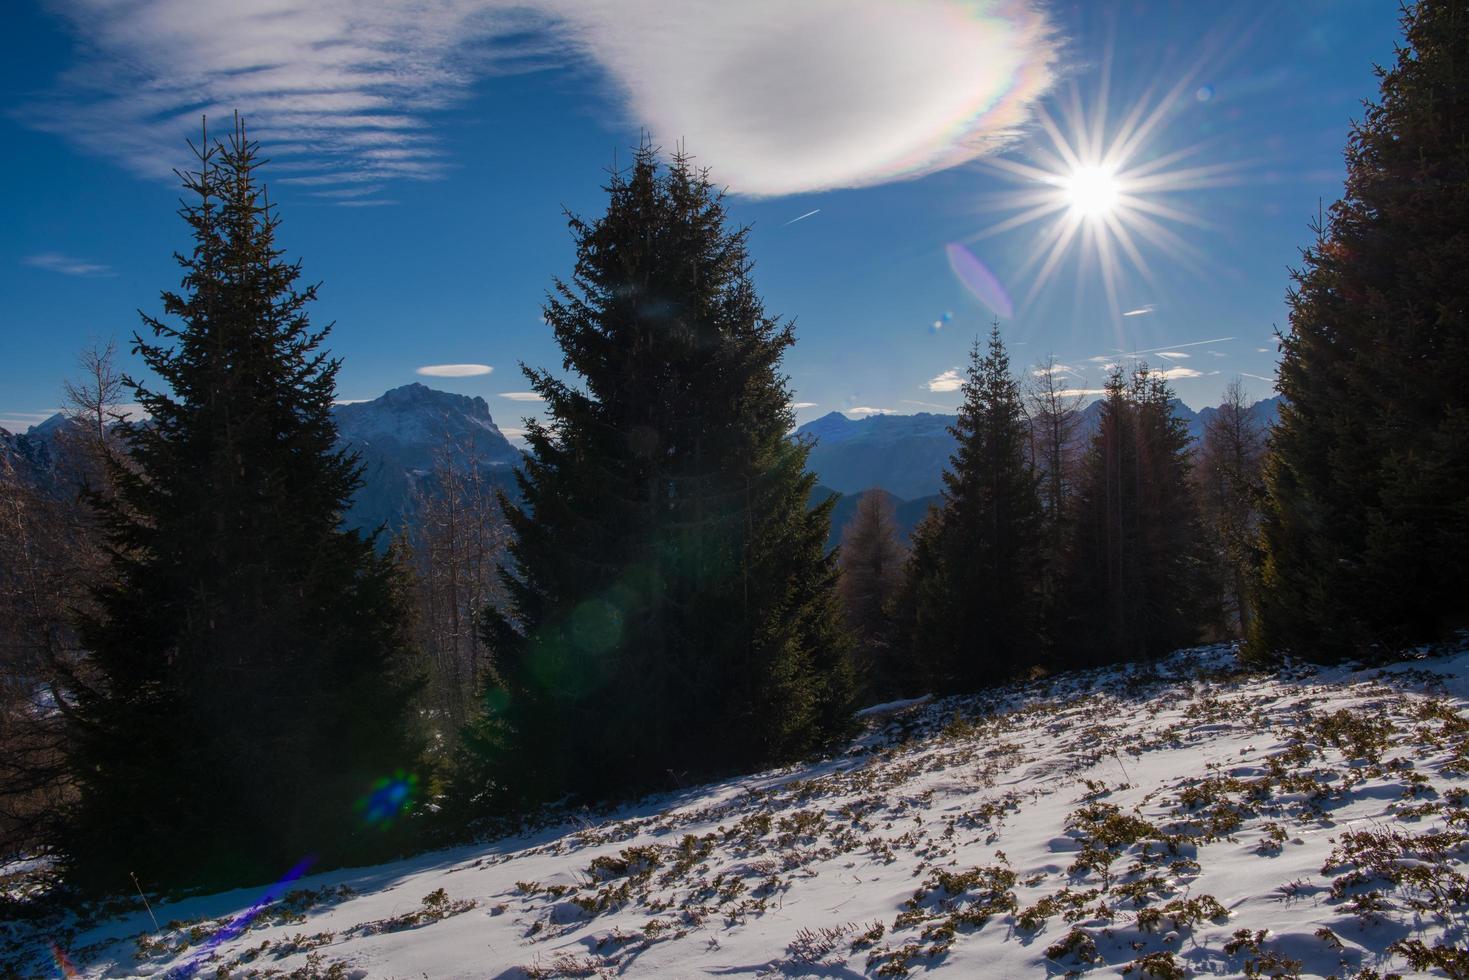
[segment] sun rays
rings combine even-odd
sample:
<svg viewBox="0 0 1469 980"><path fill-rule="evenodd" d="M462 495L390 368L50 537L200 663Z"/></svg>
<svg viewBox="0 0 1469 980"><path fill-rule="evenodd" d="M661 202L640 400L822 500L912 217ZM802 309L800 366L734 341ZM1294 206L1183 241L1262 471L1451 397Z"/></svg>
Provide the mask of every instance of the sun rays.
<svg viewBox="0 0 1469 980"><path fill-rule="evenodd" d="M1181 195L1238 181L1239 164L1203 162L1208 144L1196 143L1176 149L1164 149L1166 124L1195 99L1196 73L1187 73L1160 97L1152 88L1119 112L1110 99L1107 69L1088 108L1076 86L1053 108L1037 108L1038 137L1026 160L998 156L986 162L993 171L1019 186L989 198L986 209L1004 216L968 239L974 241L1035 224L1040 226L1035 244L1011 278L1012 288L1029 281L1021 306L1031 305L1070 256L1076 258L1078 285L1093 267L1099 271L1111 319L1117 323L1125 315L1119 295L1124 275L1130 269L1152 288L1158 286L1143 250L1144 244L1167 251L1170 259L1202 272L1205 254L1180 231L1181 227L1204 228L1209 224Z"/></svg>

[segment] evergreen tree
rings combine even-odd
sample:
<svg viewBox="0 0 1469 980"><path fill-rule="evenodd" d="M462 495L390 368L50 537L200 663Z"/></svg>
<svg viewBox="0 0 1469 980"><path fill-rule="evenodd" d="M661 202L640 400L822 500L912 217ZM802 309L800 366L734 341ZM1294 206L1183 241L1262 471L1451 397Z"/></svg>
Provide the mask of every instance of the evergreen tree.
<svg viewBox="0 0 1469 980"><path fill-rule="evenodd" d="M1469 277L1464 272L1469 246L1469 5L1462 0L1418 0L1403 10L1404 42L1391 69L1380 70L1381 94L1348 138L1346 192L1329 212L1295 277L1277 387L1286 400L1271 439L1261 605L1251 648L1259 657L1287 652L1318 659L1385 655L1469 625L1469 390Z"/></svg>
<svg viewBox="0 0 1469 980"><path fill-rule="evenodd" d="M753 286L744 230L729 231L722 198L682 153L665 169L645 144L628 172L611 175L607 213L596 221L569 219L578 257L570 281L557 281L544 311L579 385L527 368L531 385L546 401L550 423L529 425L530 456L520 477L523 505L500 499L513 533L506 608L486 610L486 633L496 677L486 692L484 717L465 735L458 798L474 807L511 807L564 796L592 800L681 784L696 776L793 758L846 729L851 685L837 598L835 557L826 553L830 505L806 509L815 476L805 473L806 445L785 438L794 421L779 360L794 340L791 325L766 316Z"/></svg>
<svg viewBox="0 0 1469 980"><path fill-rule="evenodd" d="M154 339L135 335L133 348L164 388L126 381L150 421L125 428L128 461L112 465L113 496L94 498L109 532L114 581L97 591L98 611L83 623L92 672L76 680L72 767L81 796L69 819L68 850L73 880L99 891L128 889L132 871L148 886L272 880L310 854L324 863L366 856L381 833L353 809L376 778L413 765L419 749L410 733L412 682L396 670L406 652L403 601L392 565L375 554L372 542L340 528L340 518L360 480L356 458L333 449L337 435L331 414L338 363L321 348L327 330L313 331L306 313L317 287L298 287L299 264L286 263L275 241L279 222L256 176L257 150L238 120L228 142L200 145L197 171L180 175L190 196L181 211L193 234L193 249L176 257L183 270L182 290L162 294L163 318L143 317Z"/></svg>
<svg viewBox="0 0 1469 980"><path fill-rule="evenodd" d="M840 592L848 626L854 638L855 661L866 697L879 700L902 687L907 682L899 676L906 665L896 662L891 605L900 584L906 549L900 537L892 496L875 487L861 494L854 514L843 531L840 552Z"/></svg>
<svg viewBox="0 0 1469 980"><path fill-rule="evenodd" d="M1185 423L1172 412L1173 394L1165 379L1141 365L1128 384L1119 368L1108 379L1100 421L1082 464L1076 491L1072 542L1062 604L1063 660L1076 666L1156 657L1196 641L1212 615L1207 598L1215 593L1209 577L1210 565L1190 478L1189 437Z"/></svg>
<svg viewBox="0 0 1469 980"><path fill-rule="evenodd" d="M908 608L900 614L910 631L912 655L930 688L946 692L966 691L1003 678L1039 661L1042 651L1040 614L1042 513L1037 476L1028 459L1029 431L1020 392L996 323L985 351L975 342L963 390L965 401L951 430L959 444L944 473L943 505L917 531L902 601Z"/></svg>

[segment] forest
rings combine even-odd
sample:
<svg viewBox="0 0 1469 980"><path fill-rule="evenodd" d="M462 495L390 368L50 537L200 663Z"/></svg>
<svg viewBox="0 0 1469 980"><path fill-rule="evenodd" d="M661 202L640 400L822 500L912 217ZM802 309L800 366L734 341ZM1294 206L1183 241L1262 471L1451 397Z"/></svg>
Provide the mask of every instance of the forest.
<svg viewBox="0 0 1469 980"><path fill-rule="evenodd" d="M794 322L764 307L746 240L707 170L646 140L605 182L605 212L567 218L576 262L548 285L543 313L564 361L524 371L547 416L531 424L513 486L491 484L449 444L409 527L361 532L342 523L363 480L360 459L338 447L332 412L341 362L311 315L317 287L280 240L261 147L240 117L200 142L183 181L178 280L125 344L148 375L126 375L111 344L84 351L67 390L70 423L46 466L0 442L0 861L23 862L25 887L7 890L11 907L271 882L310 854L314 869L359 865L504 832L543 807L600 806L821 756L854 735L858 708L924 696L967 694L1087 668L1146 663L1200 643L1238 643L1244 663L1267 673L1299 662L1384 664L1462 642L1469 617L1469 131L1469 35L1462 3L1423 0L1404 13L1405 41L1346 143L1348 178L1288 276L1289 322L1278 332L1280 420L1266 428L1234 381L1198 441L1173 414L1170 381L1146 362L1111 367L1094 428L1052 360L1018 364L1000 321L972 344L941 502L906 536L882 492L866 493L830 551L832 501L817 502L782 360L799 339ZM142 405L144 421L121 420L122 401Z"/></svg>

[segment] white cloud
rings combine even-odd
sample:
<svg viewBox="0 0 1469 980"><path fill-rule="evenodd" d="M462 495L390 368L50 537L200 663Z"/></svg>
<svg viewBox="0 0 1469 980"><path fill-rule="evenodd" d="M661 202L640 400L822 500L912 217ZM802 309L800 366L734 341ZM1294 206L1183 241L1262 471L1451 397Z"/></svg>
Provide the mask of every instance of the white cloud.
<svg viewBox="0 0 1469 980"><path fill-rule="evenodd" d="M791 408L797 410L808 409L818 407L818 403L812 402L795 402L791 404Z"/></svg>
<svg viewBox="0 0 1469 980"><path fill-rule="evenodd" d="M1128 317L1132 317L1150 314L1156 309L1150 304L1142 307L1123 312L1121 316Z"/></svg>
<svg viewBox="0 0 1469 980"><path fill-rule="evenodd" d="M1058 50L1053 31L1034 0L804 0L796 5L785 0L576 0L556 6L566 14L565 29L608 73L625 94L628 115L663 140L682 138L737 194L776 195L873 184L929 173L971 160L1006 144L1027 120L1031 105L1049 89Z"/></svg>
<svg viewBox="0 0 1469 980"><path fill-rule="evenodd" d="M505 398L517 402L540 402L544 401L543 396L536 392L503 392L499 393L499 397Z"/></svg>
<svg viewBox="0 0 1469 980"><path fill-rule="evenodd" d="M1188 353L1173 351L1160 351L1156 354L1162 358L1173 360L1180 359L1187 359L1192 356Z"/></svg>
<svg viewBox="0 0 1469 980"><path fill-rule="evenodd" d="M22 259L23 265L48 271L76 277L110 277L116 274L109 265L86 261L54 252L47 252L28 256Z"/></svg>
<svg viewBox="0 0 1469 980"><path fill-rule="evenodd" d="M47 96L20 109L20 119L148 176L165 177L181 162L184 137L196 136L201 113L222 125L240 109L288 181L307 187L443 177L453 165L439 138L436 114L460 103L486 75L584 59L602 70L627 119L666 143L682 139L737 194L774 195L874 184L934 172L992 152L1014 138L1052 82L1059 46L1040 0L802 0L680 0L260 0L53 0L52 7L71 23L86 58L61 74Z"/></svg>
<svg viewBox="0 0 1469 980"><path fill-rule="evenodd" d="M1096 395L1102 395L1106 393L1106 388L1069 388L1057 392L1062 397L1070 397Z"/></svg>
<svg viewBox="0 0 1469 980"><path fill-rule="evenodd" d="M864 417L875 415L892 414L896 414L893 409L861 406L844 409L844 413L851 416Z"/></svg>
<svg viewBox="0 0 1469 980"><path fill-rule="evenodd" d="M1184 367L1172 367L1155 373L1162 378L1169 380L1173 380L1197 378L1203 376L1203 372L1195 369Z"/></svg>
<svg viewBox="0 0 1469 980"><path fill-rule="evenodd" d="M494 369L488 365L468 363L470 364L447 364L422 366L416 369L417 374L425 376L458 378L485 375L490 374Z"/></svg>
<svg viewBox="0 0 1469 980"><path fill-rule="evenodd" d="M949 369L929 380L926 385L930 392L949 392L956 391L962 388L963 380L957 369Z"/></svg>

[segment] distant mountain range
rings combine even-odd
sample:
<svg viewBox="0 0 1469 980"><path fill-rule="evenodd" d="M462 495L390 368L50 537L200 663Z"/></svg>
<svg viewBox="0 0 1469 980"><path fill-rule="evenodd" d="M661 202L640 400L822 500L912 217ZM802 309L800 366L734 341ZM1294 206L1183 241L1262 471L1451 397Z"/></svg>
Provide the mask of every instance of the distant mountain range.
<svg viewBox="0 0 1469 980"><path fill-rule="evenodd" d="M413 522L421 496L434 493L434 471L440 454L451 452L461 465L473 465L490 481L515 493L513 474L524 455L498 429L483 398L444 392L416 383L392 389L373 400L339 405L333 408L342 446L358 453L364 465L364 484L346 518L349 526L371 529L385 524L391 530ZM855 420L833 411L798 428L795 435L813 441L807 465L819 477L811 504L839 495L833 511L831 544L836 545L861 492L877 486L893 497L898 523L907 534L938 499L942 486L941 474L956 446L949 429L957 417L943 414L877 415ZM59 414L17 435L0 429L0 450L42 479L55 468L58 436L69 423ZM1210 407L1197 412L1175 399L1172 406L1196 440L1219 409ZM1255 403L1250 412L1264 425L1272 425L1278 416L1280 396ZM1083 408L1080 438L1095 428L1100 414L1100 401Z"/></svg>
<svg viewBox="0 0 1469 980"><path fill-rule="evenodd" d="M414 519L422 491L432 493L438 457L445 452L453 453L460 465L474 465L490 482L514 490L513 473L523 456L498 429L483 398L444 392L416 383L396 388L370 401L340 404L332 410L339 430L339 445L357 453L362 461L364 482L347 515L347 525L370 530L385 524L391 531ZM44 480L53 474L59 448L58 436L71 424L60 413L18 435L0 429L0 449L35 478Z"/></svg>
<svg viewBox="0 0 1469 980"><path fill-rule="evenodd" d="M795 434L814 440L807 466L818 475L819 484L846 495L879 486L900 499L910 500L938 494L942 488L941 474L957 445L949 430L957 416L928 413L909 415L875 415L855 420L835 411L798 427ZM1171 404L1175 415L1186 423L1191 437L1198 440L1219 409L1211 407L1196 412L1175 398ZM1273 425L1278 416L1280 396L1254 403L1250 412L1263 426ZM1098 425L1102 403L1096 400L1084 408L1077 438L1086 438Z"/></svg>

